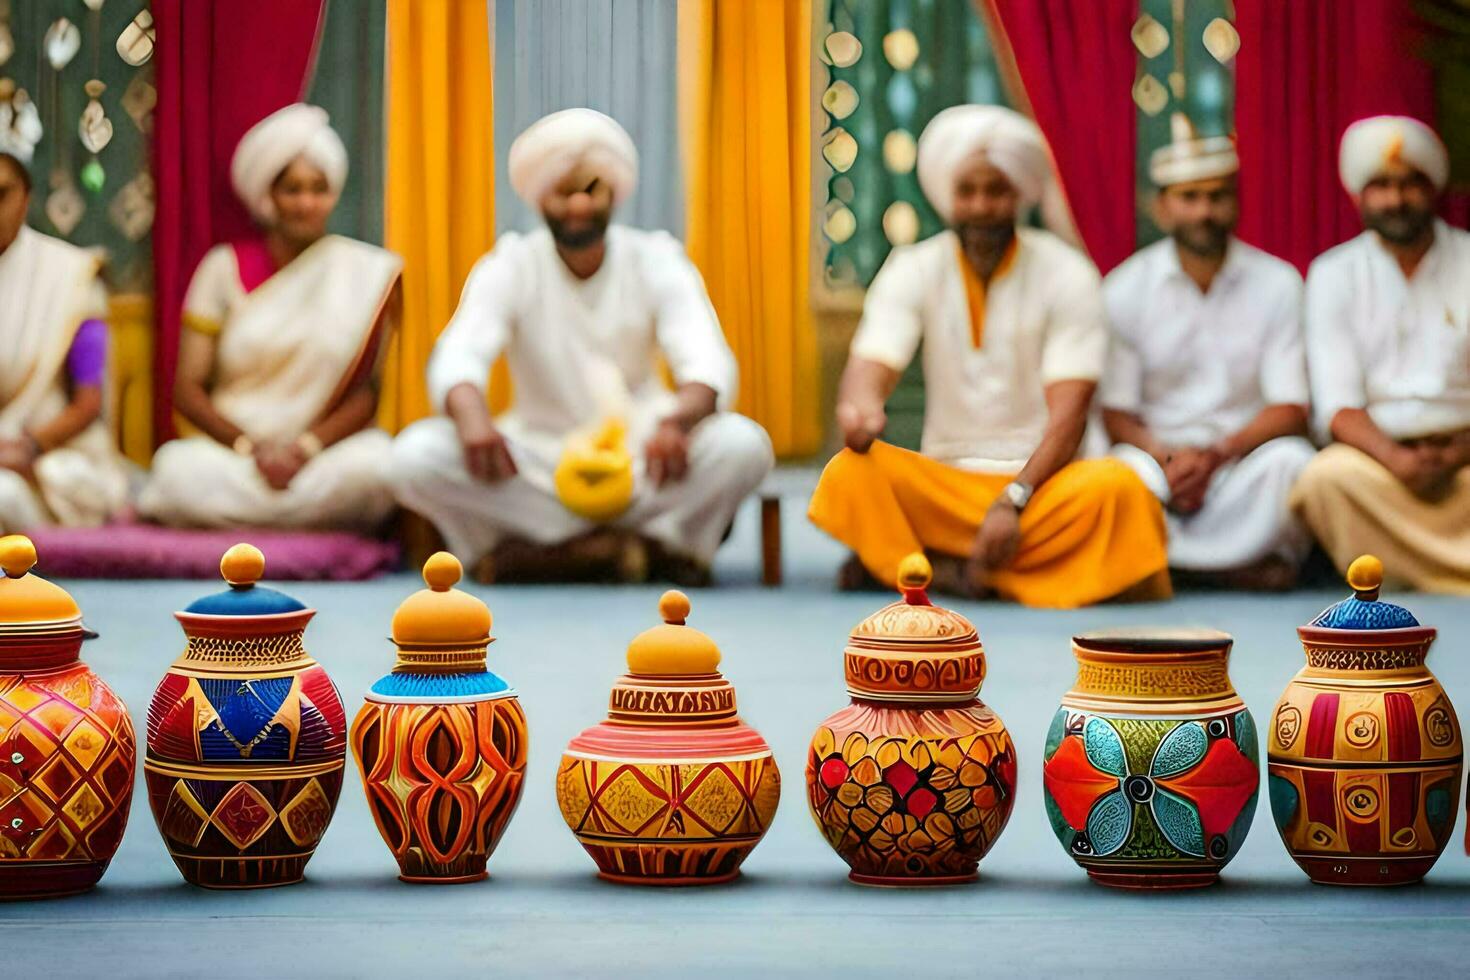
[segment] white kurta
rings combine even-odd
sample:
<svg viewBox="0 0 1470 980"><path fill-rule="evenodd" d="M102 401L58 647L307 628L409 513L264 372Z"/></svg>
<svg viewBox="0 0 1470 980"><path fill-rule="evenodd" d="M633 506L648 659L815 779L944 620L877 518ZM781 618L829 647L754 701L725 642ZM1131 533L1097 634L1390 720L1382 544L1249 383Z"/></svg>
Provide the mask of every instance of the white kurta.
<svg viewBox="0 0 1470 980"><path fill-rule="evenodd" d="M68 404L66 357L81 321L106 316L106 297L96 278L97 260L81 249L23 226L14 242L0 255L0 439L16 439L32 428L51 422ZM0 534L54 522L76 526L100 525L126 501L126 478L106 425L99 419L64 445L41 455L34 464L34 485L12 471L0 469Z"/></svg>
<svg viewBox="0 0 1470 980"><path fill-rule="evenodd" d="M773 462L769 439L757 423L728 411L737 386L737 367L696 269L670 235L615 226L608 229L605 261L593 277L581 281L566 268L547 230L503 236L471 272L455 315L436 345L428 368L431 403L442 413L449 391L463 383L485 389L493 362L504 352L514 385L514 406L495 420L509 443L519 471L514 478L488 485L469 475L453 423L441 416L409 426L394 443L393 476L399 501L435 522L458 557L474 562L507 534L549 544L569 539L593 526L565 509L556 498L552 476L567 437L619 414L628 422L628 445L635 455L634 503L614 524L632 529L708 563L742 500L761 482ZM692 433L689 474L680 482L655 489L644 476L641 447L676 402L659 373L662 359L677 384L703 383L717 392L719 410Z"/></svg>
<svg viewBox="0 0 1470 980"><path fill-rule="evenodd" d="M1224 264L1206 293L1182 270L1174 240L1166 238L1138 252L1106 277L1104 294L1112 337L1106 374L1098 392L1101 407L1136 414L1164 445L1203 448L1240 430L1270 404L1307 405L1309 395L1300 324L1301 278L1289 264L1238 240L1231 240ZM1299 563L1310 549L1310 537L1286 506L1290 488L1315 451L1305 438L1280 438L1264 444L1243 459L1221 467L1212 478L1201 509L1190 516L1168 512L1170 564L1181 569L1216 570L1241 567L1271 556ZM1137 446L1118 445L1113 452L1131 466L1166 505L1171 494L1160 464Z"/></svg>
<svg viewBox="0 0 1470 980"><path fill-rule="evenodd" d="M199 265L185 300L185 326L218 336L210 395L215 408L256 442L291 443L331 409L372 350L374 334L403 264L398 256L377 247L337 236L326 236L249 293L243 287L232 246L216 246ZM307 463L284 491L271 488L253 460L204 436L176 439L159 448L137 507L150 520L180 526L374 529L394 506L387 473L390 436L371 427L335 443Z"/></svg>
<svg viewBox="0 0 1470 980"><path fill-rule="evenodd" d="M986 292L982 344L975 347L957 237L947 230L916 244L893 249L868 291L850 355L904 371L922 340L925 387L925 418L921 449L923 454L961 468L988 472L1017 473L1037 447L1048 421L1044 386L1063 380L1097 381L1103 370L1107 336L1097 271L1087 258L1048 232L1020 227L1015 255L1008 268L991 279Z"/></svg>
<svg viewBox="0 0 1470 980"><path fill-rule="evenodd" d="M1363 408L1385 433L1399 440L1470 428L1470 234L1436 220L1433 244L1409 280L1371 230L1328 251L1314 261L1307 277L1305 312L1306 339L1318 434L1327 439L1332 418L1343 408Z"/></svg>

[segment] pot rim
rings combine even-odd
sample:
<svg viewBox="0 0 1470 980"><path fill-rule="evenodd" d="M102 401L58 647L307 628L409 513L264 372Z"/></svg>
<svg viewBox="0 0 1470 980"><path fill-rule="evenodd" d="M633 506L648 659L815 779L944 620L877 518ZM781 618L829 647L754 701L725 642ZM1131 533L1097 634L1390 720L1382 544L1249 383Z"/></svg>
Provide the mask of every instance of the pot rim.
<svg viewBox="0 0 1470 980"><path fill-rule="evenodd" d="M1155 655L1163 653L1196 654L1220 651L1229 652L1233 646L1234 639L1231 634L1207 627L1123 627L1097 630L1073 635L1072 642L1076 648L1090 653Z"/></svg>
<svg viewBox="0 0 1470 980"><path fill-rule="evenodd" d="M1380 629L1351 629L1311 626L1297 627L1299 639L1304 642L1331 643L1335 645L1356 647L1375 646L1406 646L1433 641L1437 636L1437 628L1432 626L1403 627Z"/></svg>

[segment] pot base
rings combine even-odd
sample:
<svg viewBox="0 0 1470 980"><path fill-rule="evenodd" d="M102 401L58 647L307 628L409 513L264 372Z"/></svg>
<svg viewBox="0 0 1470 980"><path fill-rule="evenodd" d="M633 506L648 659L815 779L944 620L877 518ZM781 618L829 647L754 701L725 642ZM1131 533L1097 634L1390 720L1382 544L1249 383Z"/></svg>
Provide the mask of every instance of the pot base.
<svg viewBox="0 0 1470 980"><path fill-rule="evenodd" d="M0 901L60 898L84 893L92 889L101 878L109 862L41 862L24 860L0 862Z"/></svg>
<svg viewBox="0 0 1470 980"><path fill-rule="evenodd" d="M908 888L918 888L941 887L970 884L978 880L978 872L961 875L939 876L911 876L870 875L854 871L849 873L848 877L851 882L863 886L901 889Z"/></svg>
<svg viewBox="0 0 1470 980"><path fill-rule="evenodd" d="M720 884L731 882L741 875L738 869L725 874L708 876L663 877L658 876L618 874L600 870L596 877L616 884L665 887L683 887Z"/></svg>
<svg viewBox="0 0 1470 980"><path fill-rule="evenodd" d="M413 884L430 884L447 885L471 883L486 880L489 876L487 871L481 871L474 874L451 876L437 876L400 874L398 877L400 881Z"/></svg>
<svg viewBox="0 0 1470 980"><path fill-rule="evenodd" d="M1098 884L1114 888L1139 891L1184 890L1208 887L1219 882L1219 873L1214 871L1167 872L1155 870L1142 870L1134 872L1086 869L1089 878Z"/></svg>
<svg viewBox="0 0 1470 980"><path fill-rule="evenodd" d="M1327 886L1368 887L1394 887L1420 883L1437 859L1439 855L1411 858L1355 857L1342 856L1323 857L1293 854L1293 858L1314 883Z"/></svg>

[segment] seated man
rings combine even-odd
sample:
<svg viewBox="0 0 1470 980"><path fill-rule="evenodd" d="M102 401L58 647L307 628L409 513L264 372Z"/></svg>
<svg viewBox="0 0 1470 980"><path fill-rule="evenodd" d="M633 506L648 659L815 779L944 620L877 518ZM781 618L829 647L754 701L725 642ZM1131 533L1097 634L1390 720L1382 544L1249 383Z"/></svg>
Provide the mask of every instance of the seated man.
<svg viewBox="0 0 1470 980"><path fill-rule="evenodd" d="M925 129L918 147L918 174L923 191L950 228L918 244L895 248L870 288L839 393L837 419L847 447L828 463L809 507L814 523L853 549L866 572L892 586L900 559L918 549L936 553L936 585L994 593L1032 606L1073 607L1117 597L1163 597L1169 593L1163 509L1133 471L1115 459L1074 462L1108 344L1098 276L1091 262L1048 232L1016 226L1019 209L1036 201L1051 167L1043 138L1032 122L1004 108L969 105L943 110ZM884 405L922 338L926 405L922 455L878 441L885 425ZM843 570L849 585L857 567Z"/></svg>
<svg viewBox="0 0 1470 980"><path fill-rule="evenodd" d="M97 526L125 503L128 483L105 424L101 421L107 346L105 294L97 277L97 260L84 250L35 231L24 224L32 185L26 165L33 145L8 125L0 127L0 535L46 525Z"/></svg>
<svg viewBox="0 0 1470 980"><path fill-rule="evenodd" d="M1115 455L1134 468L1167 508L1170 565L1206 581L1238 588L1283 589L1293 587L1311 539L1286 504L1293 483L1316 451L1306 438L1309 394L1299 321L1301 278L1289 264L1235 239L1237 153L1229 137L1195 139L1186 118L1176 116L1176 141L1154 152L1149 171L1156 186L1155 221L1169 236L1140 251L1105 278L1104 296L1112 334L1109 361L1098 395Z"/></svg>
<svg viewBox="0 0 1470 980"><path fill-rule="evenodd" d="M150 520L178 526L373 530L394 507L386 473L390 436L375 427L379 362L398 316L401 258L375 246L326 232L347 173L346 151L322 109L297 103L272 114L248 131L235 151L230 172L234 188L263 230L261 238L214 246L203 258L186 293L174 391L175 408L192 435L165 444L155 455L149 481L139 499L139 511Z"/></svg>
<svg viewBox="0 0 1470 980"><path fill-rule="evenodd" d="M1308 272L1305 303L1306 344L1317 425L1334 441L1304 470L1291 501L1341 571L1366 551L1382 558L1388 580L1423 590L1470 594L1470 318L1470 235L1435 219L1436 202L1449 174L1448 154L1436 134L1423 123L1404 117L1374 117L1354 123L1343 135L1340 152L1340 178L1359 209L1367 231L1317 257Z"/></svg>
<svg viewBox="0 0 1470 980"><path fill-rule="evenodd" d="M707 580L709 565L742 500L761 482L773 463L771 443L759 424L727 410L737 387L736 365L697 272L671 235L609 224L613 209L634 190L638 155L627 133L613 120L589 109L572 109L546 116L521 134L510 149L509 174L517 194L542 212L547 226L529 234L506 233L471 272L455 315L438 342L429 365L430 402L443 414L411 425L395 442L392 467L399 501L434 522L455 554L469 563L494 553L481 575L558 575L550 557L569 558L565 549L548 552L547 547L586 536L599 526L567 509L557 495L553 475L569 438L619 418L642 461L635 465L632 501L611 523L648 541L649 569L656 575L695 584ZM514 387L514 407L492 420L485 391L492 364L504 352ZM670 392L659 372L661 356L677 388Z"/></svg>

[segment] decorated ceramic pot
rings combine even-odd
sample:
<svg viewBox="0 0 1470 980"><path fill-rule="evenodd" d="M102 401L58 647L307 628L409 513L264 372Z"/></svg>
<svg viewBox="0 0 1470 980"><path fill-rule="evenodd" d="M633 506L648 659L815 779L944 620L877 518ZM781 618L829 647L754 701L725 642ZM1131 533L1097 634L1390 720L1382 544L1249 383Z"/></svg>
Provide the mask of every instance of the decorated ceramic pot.
<svg viewBox="0 0 1470 980"><path fill-rule="evenodd" d="M1273 714L1268 751L1269 790L1273 814L1289 853L1314 882L1351 885L1394 885L1418 881L1429 871L1448 842L1458 805L1463 747L1455 711L1440 684L1424 665L1436 629L1421 626L1407 609L1378 599L1384 569L1376 557L1364 556L1351 565L1347 576L1355 595L1332 606L1298 631L1308 662L1289 684Z"/></svg>
<svg viewBox="0 0 1470 980"><path fill-rule="evenodd" d="M515 690L485 666L492 618L484 602L453 587L462 577L462 565L452 555L440 551L427 561L422 572L428 586L401 604L393 619L392 637L398 653L393 671L374 683L352 726L351 742L377 828L399 864L402 881L427 883L458 883L485 879L487 862L521 800L527 757L527 723Z"/></svg>
<svg viewBox="0 0 1470 980"><path fill-rule="evenodd" d="M1065 695L1047 736L1043 777L1046 807L1054 832L1072 858L1100 884L1135 889L1188 888L1212 884L1243 842L1255 811L1259 782L1257 739L1251 716L1231 685L1226 668L1232 637L1209 630L1117 630L1083 634L1072 639L1079 670L1074 687Z"/></svg>
<svg viewBox="0 0 1470 980"><path fill-rule="evenodd" d="M304 650L303 633L314 612L290 596L255 584L264 573L264 558L256 548L244 543L230 548L220 565L229 589L197 600L176 615L187 637L186 647L157 688L149 711L145 775L151 809L174 862L188 882L210 888L257 888L298 882L334 813L341 786L346 752L346 719L338 692L324 670Z"/></svg>
<svg viewBox="0 0 1470 980"><path fill-rule="evenodd" d="M30 539L15 534L0 539L0 725L0 899L55 897L85 891L100 881L119 844L129 815L136 760L135 734L125 706L98 676L78 658L84 636L80 610L69 593L30 572L38 557Z"/></svg>
<svg viewBox="0 0 1470 980"><path fill-rule="evenodd" d="M767 741L737 716L734 688L717 670L721 652L707 635L685 624L691 602L682 592L668 591L659 602L664 623L635 637L627 651L628 672L613 685L608 718L573 738L560 761L556 792L562 815L605 879L633 884L692 885L729 881L739 874L740 865L767 832L778 805L781 778Z"/></svg>
<svg viewBox="0 0 1470 980"><path fill-rule="evenodd" d="M904 886L953 884L975 880L979 862L1004 829L1014 804L1017 753L1003 723L977 696L985 675L985 654L973 624L957 613L931 604L926 593L932 570L923 555L910 555L901 565L898 579L903 598L868 617L853 630L845 654L845 675L851 703L822 723L812 738L805 775L809 807L823 836L851 868L850 879L861 884Z"/></svg>

